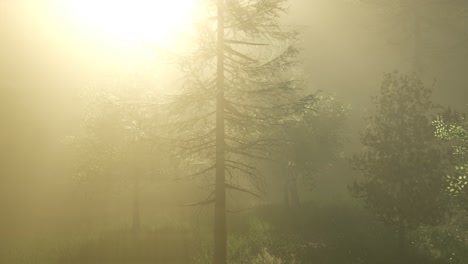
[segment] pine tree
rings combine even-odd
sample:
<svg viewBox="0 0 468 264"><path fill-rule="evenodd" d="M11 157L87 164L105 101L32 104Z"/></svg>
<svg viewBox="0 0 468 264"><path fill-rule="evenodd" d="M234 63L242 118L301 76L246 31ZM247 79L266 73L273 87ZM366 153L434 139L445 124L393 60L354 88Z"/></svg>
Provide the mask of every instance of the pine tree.
<svg viewBox="0 0 468 264"><path fill-rule="evenodd" d="M297 42L299 33L279 24L280 14L285 12L284 0L271 0L231 1L218 0L208 8L217 20L209 19L199 24L199 45L193 55L183 58L181 64L185 77L182 91L177 96L169 112L177 114L172 118L181 151L181 157L193 164L200 164L204 166L188 176L195 177L215 171L215 178L211 182L214 188L207 199L190 205L197 205L214 203L214 264L225 264L227 259L226 190L234 190L258 196L258 191L262 189L263 179L257 170L255 161L271 159L270 150L279 143L273 136L273 130L295 115L300 118L308 107L313 107L314 95L305 96L299 87L303 79L299 66ZM253 188L242 186L249 182L253 184Z"/></svg>

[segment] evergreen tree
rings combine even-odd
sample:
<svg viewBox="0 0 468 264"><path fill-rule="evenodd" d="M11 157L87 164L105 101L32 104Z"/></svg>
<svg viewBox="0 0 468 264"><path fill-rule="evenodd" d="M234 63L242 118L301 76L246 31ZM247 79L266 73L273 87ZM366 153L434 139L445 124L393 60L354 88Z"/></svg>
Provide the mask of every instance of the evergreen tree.
<svg viewBox="0 0 468 264"><path fill-rule="evenodd" d="M211 183L214 188L207 199L191 205L214 203L214 264L226 264L227 243L226 214L226 190L234 190L256 195L262 189L263 179L257 171L255 160L271 160L270 152L272 147L279 143L273 136L273 128L281 125L293 115L301 116L304 109L312 106L314 99L312 95L306 96L299 90L302 75L298 68L298 50L296 46L298 33L279 24L280 14L285 12L284 0L256 0L250 1L216 0L218 2L208 1L210 5L208 9L216 19L209 19L199 24L199 45L195 52L181 61L182 69L185 74L185 81L182 91L177 95L170 112L177 114L173 117L174 132L179 140L182 158L193 164L208 164L189 176L198 176L214 171L215 176ZM243 186L249 182L253 185L253 189Z"/></svg>
<svg viewBox="0 0 468 264"><path fill-rule="evenodd" d="M364 199L367 207L382 221L398 228L401 256L405 256L406 238L407 230L423 224L436 224L442 219L444 208L441 203L441 193L445 171L445 152L434 140L434 132L429 115L435 106L431 101L431 91L425 87L416 75L408 75L396 73L389 73L385 77L380 90L380 95L374 98L376 108L368 119L368 125L363 134L361 141L365 148L361 156L355 156L352 163L363 175L363 180L356 182L351 189L357 197Z"/></svg>

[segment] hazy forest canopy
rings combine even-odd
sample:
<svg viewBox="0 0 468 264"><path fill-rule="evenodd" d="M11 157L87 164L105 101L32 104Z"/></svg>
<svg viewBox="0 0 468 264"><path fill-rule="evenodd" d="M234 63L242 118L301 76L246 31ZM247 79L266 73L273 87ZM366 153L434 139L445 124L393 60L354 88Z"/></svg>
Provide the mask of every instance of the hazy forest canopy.
<svg viewBox="0 0 468 264"><path fill-rule="evenodd" d="M468 75L468 0L176 0L172 1L2 0L0 10L0 263L357 263L468 263Z"/></svg>

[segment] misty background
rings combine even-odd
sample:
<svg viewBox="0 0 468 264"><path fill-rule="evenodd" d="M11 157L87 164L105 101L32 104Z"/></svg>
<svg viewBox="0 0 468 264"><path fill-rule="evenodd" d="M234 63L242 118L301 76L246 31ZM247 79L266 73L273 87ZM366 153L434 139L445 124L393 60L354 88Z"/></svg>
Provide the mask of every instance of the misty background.
<svg viewBox="0 0 468 264"><path fill-rule="evenodd" d="M99 227L129 226L132 220L126 215L131 209L129 194L115 183L95 187L107 195L83 194L73 177L76 155L66 143L68 137L82 134L82 119L86 109L82 95L88 88L98 89L118 83L132 83L135 79L144 78L139 82L163 93L175 88L179 77L175 66L168 61L167 67L158 67L159 53L150 47L139 53L131 53L124 43L112 43L86 32L41 1L20 1L6 0L0 2L0 115L1 119L0 140L0 242L4 245L20 244L44 235L52 236L73 228L89 228L91 223ZM428 4L421 3L420 39L416 48L411 30L411 19L403 10L374 1L328 0L290 0L288 14L284 18L284 23L304 27L300 45L302 49L308 90L329 92L350 108L343 130L343 147L340 160L328 171L316 177L312 189L304 188L301 200L333 206L360 206L360 202L352 198L347 188L359 175L347 164L347 159L363 149L358 137L366 125L365 117L372 109L371 96L377 96L384 74L396 70L403 72L417 71L427 87L433 88L433 102L466 113L468 100L468 14L464 1L432 1ZM207 209L182 207L203 193L186 182L178 182L167 176L151 178L142 194L142 223L148 225L170 223L172 218L199 220L186 222L211 221L205 213ZM238 198L245 207L282 202L282 194L277 192L280 183L270 182L264 196L260 198ZM87 215L104 214L99 223L89 222ZM419 57L416 70L414 56ZM442 9L439 2L447 2ZM121 191L114 193L114 187Z"/></svg>

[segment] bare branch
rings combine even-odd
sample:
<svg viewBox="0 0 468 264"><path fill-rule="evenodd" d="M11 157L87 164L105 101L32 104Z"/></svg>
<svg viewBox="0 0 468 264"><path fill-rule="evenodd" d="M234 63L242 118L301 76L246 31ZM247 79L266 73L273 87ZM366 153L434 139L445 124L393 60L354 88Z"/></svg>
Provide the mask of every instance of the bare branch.
<svg viewBox="0 0 468 264"><path fill-rule="evenodd" d="M274 160L266 156L261 156L249 153L247 153L243 151L238 150L227 145L227 152L233 153L238 155L247 157L255 159L271 161L273 161Z"/></svg>
<svg viewBox="0 0 468 264"><path fill-rule="evenodd" d="M235 40L227 40L226 38L225 43L234 44L248 45L255 46L266 46L269 44L257 43L250 42Z"/></svg>
<svg viewBox="0 0 468 264"><path fill-rule="evenodd" d="M182 180L184 179L193 177L201 175L207 172L216 168L216 164L215 164L211 166L205 169L204 169L201 171L191 174L176 178L175 180Z"/></svg>
<svg viewBox="0 0 468 264"><path fill-rule="evenodd" d="M241 171L242 172L243 172L248 175L254 175L254 172L238 167L233 165L227 164L225 164L226 167Z"/></svg>
<svg viewBox="0 0 468 264"><path fill-rule="evenodd" d="M238 165L243 166L249 169L254 170L256 169L254 168L256 167L250 166L241 162L239 162L231 160L226 159L225 162L230 163L232 163Z"/></svg>
<svg viewBox="0 0 468 264"><path fill-rule="evenodd" d="M183 205L185 206L192 206L205 205L209 204L214 203L215 199L214 197L209 199L207 199L199 202L188 204Z"/></svg>
<svg viewBox="0 0 468 264"><path fill-rule="evenodd" d="M185 142L196 141L207 137L214 134L216 130L214 129L211 130L204 134L199 136L187 139L181 140L179 141Z"/></svg>
<svg viewBox="0 0 468 264"><path fill-rule="evenodd" d="M235 190L246 193L250 194L256 197L261 198L258 194L254 193L254 192L240 186L236 186L228 183L225 183L225 188L228 189Z"/></svg>
<svg viewBox="0 0 468 264"><path fill-rule="evenodd" d="M229 53L236 56L246 60L249 61L254 62L258 62L258 61L247 56L246 55L239 52L230 47L231 46L225 45L225 50Z"/></svg>

